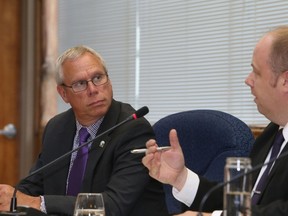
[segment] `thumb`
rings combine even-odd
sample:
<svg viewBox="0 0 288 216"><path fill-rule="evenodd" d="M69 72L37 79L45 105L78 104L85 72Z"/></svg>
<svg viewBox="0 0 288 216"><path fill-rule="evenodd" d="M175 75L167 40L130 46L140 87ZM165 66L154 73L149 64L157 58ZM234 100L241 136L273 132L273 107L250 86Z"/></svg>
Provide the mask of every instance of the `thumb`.
<svg viewBox="0 0 288 216"><path fill-rule="evenodd" d="M172 129L169 134L170 146L171 144L172 149L180 149L181 151L181 148L177 134L177 131L174 129Z"/></svg>

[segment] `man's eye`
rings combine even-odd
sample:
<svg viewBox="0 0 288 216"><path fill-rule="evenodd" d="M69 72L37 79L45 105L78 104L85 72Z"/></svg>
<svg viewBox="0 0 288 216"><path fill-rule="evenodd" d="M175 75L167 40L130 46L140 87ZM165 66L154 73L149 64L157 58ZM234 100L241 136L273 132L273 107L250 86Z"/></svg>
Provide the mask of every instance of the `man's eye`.
<svg viewBox="0 0 288 216"><path fill-rule="evenodd" d="M103 75L96 75L93 79L94 83L96 80L96 82L102 79Z"/></svg>
<svg viewBox="0 0 288 216"><path fill-rule="evenodd" d="M85 86L87 82L88 81L82 80L81 81L75 82L73 85L74 87Z"/></svg>

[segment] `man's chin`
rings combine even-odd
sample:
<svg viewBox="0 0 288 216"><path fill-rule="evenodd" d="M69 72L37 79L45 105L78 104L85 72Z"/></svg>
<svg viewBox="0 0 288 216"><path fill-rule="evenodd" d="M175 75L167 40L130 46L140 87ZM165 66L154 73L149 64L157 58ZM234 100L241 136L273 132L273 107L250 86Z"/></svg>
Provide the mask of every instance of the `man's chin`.
<svg viewBox="0 0 288 216"><path fill-rule="evenodd" d="M107 111L108 111L108 107L103 105L101 106L94 106L90 107L90 114L93 116L97 117L106 115Z"/></svg>
<svg viewBox="0 0 288 216"><path fill-rule="evenodd" d="M257 104L257 109L259 113L263 115L267 118L267 116L266 116L264 111L261 106L260 107L257 103L256 106Z"/></svg>

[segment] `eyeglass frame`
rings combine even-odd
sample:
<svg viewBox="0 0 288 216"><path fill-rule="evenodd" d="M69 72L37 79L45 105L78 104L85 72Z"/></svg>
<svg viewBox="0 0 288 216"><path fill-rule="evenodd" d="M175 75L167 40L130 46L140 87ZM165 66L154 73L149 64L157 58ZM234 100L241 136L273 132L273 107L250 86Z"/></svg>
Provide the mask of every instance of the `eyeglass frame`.
<svg viewBox="0 0 288 216"><path fill-rule="evenodd" d="M69 88L71 88L74 93L77 93L87 90L88 86L88 83L91 82L92 82L94 86L100 86L105 84L109 81L109 77L107 73L103 73L105 74L98 74L94 75L91 79L87 80L79 80L71 84L70 86L65 84L64 81L61 85L61 86ZM102 76L104 80L106 77L106 81L104 83L96 84L92 81L96 78L100 76ZM86 85L84 89L80 90L75 90L75 85L81 83L81 82L85 82L82 84L86 83L84 84Z"/></svg>

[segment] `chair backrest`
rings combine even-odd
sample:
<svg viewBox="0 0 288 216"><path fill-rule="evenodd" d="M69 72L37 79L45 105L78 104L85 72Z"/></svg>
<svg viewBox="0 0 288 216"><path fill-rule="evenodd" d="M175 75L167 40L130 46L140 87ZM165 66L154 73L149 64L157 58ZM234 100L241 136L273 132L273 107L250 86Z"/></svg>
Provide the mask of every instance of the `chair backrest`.
<svg viewBox="0 0 288 216"><path fill-rule="evenodd" d="M254 137L249 127L244 122L232 115L221 111L213 110L191 110L172 114L165 117L156 122L153 126L155 133L157 142L159 146L165 146L169 145L169 131L172 129L176 129L181 146L184 154L186 166L196 173L210 180L219 182L223 181L225 161L227 157L247 157L249 154L254 142ZM182 204L173 197L171 186L167 185L164 185L167 206L170 214L176 214L182 212Z"/></svg>

